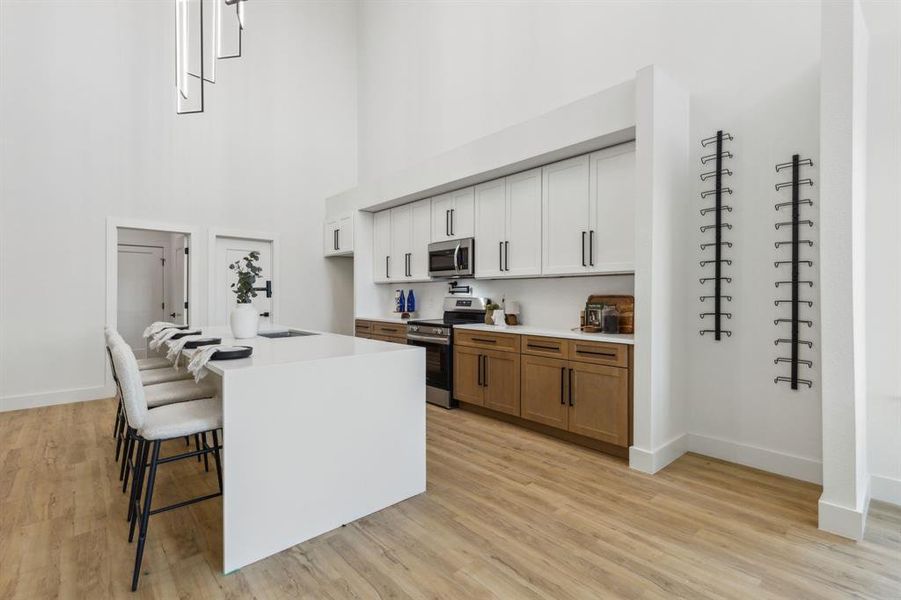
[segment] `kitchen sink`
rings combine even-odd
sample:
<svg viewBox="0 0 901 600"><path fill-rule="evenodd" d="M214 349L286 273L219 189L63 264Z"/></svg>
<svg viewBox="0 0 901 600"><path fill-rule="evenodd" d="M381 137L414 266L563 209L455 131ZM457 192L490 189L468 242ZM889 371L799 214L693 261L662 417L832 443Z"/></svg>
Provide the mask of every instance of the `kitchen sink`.
<svg viewBox="0 0 901 600"><path fill-rule="evenodd" d="M297 337L302 337L319 335L319 334L312 332L292 330L280 331L262 332L258 334L261 337L275 339Z"/></svg>

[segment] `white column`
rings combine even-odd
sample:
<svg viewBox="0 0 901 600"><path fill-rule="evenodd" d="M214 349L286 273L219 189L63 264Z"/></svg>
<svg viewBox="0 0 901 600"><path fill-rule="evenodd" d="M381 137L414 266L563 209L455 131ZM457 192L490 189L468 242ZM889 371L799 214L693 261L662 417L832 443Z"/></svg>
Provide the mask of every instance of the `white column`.
<svg viewBox="0 0 901 600"><path fill-rule="evenodd" d="M823 493L819 502L819 525L821 529L854 539L862 538L869 495L866 444L865 279L866 131L866 100L868 35L859 0L848 2L824 2L822 6L822 46L820 128L820 257L822 352Z"/></svg>

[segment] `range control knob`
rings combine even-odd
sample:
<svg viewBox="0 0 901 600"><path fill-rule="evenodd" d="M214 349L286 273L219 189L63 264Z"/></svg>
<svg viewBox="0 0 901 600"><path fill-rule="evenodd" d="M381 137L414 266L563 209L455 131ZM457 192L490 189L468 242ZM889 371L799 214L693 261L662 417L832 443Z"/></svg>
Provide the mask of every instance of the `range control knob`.
<svg viewBox="0 0 901 600"><path fill-rule="evenodd" d="M409 327L408 325L408 329L413 332L417 332L419 331L419 327L414 325L410 325Z"/></svg>

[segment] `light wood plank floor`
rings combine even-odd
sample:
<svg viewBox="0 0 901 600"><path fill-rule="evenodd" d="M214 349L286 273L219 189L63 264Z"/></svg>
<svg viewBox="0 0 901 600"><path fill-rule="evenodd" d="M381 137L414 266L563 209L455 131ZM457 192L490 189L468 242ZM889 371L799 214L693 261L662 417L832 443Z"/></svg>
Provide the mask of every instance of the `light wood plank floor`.
<svg viewBox="0 0 901 600"><path fill-rule="evenodd" d="M125 499L118 491L111 433L112 400L0 413L0 598L380 598L850 598L901 598L901 510L873 503L866 540L857 544L817 531L815 517L820 487L689 454L653 478L630 470L622 461L466 412L428 408L428 492L226 576L220 574L220 499L152 517L139 592L131 595L129 586L134 547L126 542ZM157 488L160 503L215 489L214 473L205 474L196 462L162 466Z"/></svg>

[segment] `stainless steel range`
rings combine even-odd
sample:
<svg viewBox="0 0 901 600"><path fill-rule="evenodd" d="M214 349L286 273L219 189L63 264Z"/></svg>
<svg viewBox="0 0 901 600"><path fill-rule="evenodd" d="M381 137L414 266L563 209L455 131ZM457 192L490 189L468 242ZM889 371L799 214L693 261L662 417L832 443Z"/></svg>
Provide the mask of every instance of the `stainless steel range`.
<svg viewBox="0 0 901 600"><path fill-rule="evenodd" d="M473 297L456 297L450 296L444 299L444 315L442 319L430 320L413 320L407 323L407 345L417 345L426 348L426 401L450 409L458 404L453 399L453 327L460 324L484 322L488 299Z"/></svg>

